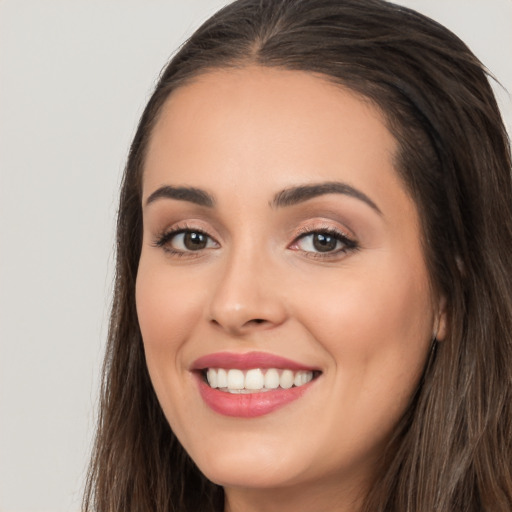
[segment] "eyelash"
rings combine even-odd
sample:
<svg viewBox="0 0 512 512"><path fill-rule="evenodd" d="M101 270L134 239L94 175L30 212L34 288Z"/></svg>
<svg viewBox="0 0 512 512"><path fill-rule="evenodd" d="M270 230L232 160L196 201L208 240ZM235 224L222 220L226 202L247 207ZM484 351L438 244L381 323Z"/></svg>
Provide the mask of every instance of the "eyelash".
<svg viewBox="0 0 512 512"><path fill-rule="evenodd" d="M329 226L329 227L304 228L299 231L291 245L292 246L297 245L298 242L310 236L317 235L323 235L334 238L338 242L342 243L342 248L332 251L324 252L302 251L307 257L321 259L335 258L339 256L359 249L359 244L354 239L350 238L343 232L335 228Z"/></svg>
<svg viewBox="0 0 512 512"><path fill-rule="evenodd" d="M290 249L309 236L318 235L323 235L334 238L336 242L340 242L344 247L333 251L320 252L306 251L299 249L293 249L301 252L311 258L324 259L333 258L359 249L358 243L339 230L331 227L320 227L318 228L303 228L295 235L294 240L289 246ZM185 225L182 225L170 230L160 233L151 244L155 247L161 248L170 255L180 257L197 257L205 249L184 251L175 249L168 243L180 234L189 233L195 233L203 236L217 244L219 243L204 230Z"/></svg>
<svg viewBox="0 0 512 512"><path fill-rule="evenodd" d="M190 257L199 256L200 250L196 251L188 250L190 251L185 251L174 249L169 243L172 239L181 234L188 233L194 233L205 236L210 240L212 240L217 244L216 240L203 230L186 225L182 225L168 231L164 231L158 235L152 244L155 247L162 248L167 253L173 256L181 257L185 256Z"/></svg>

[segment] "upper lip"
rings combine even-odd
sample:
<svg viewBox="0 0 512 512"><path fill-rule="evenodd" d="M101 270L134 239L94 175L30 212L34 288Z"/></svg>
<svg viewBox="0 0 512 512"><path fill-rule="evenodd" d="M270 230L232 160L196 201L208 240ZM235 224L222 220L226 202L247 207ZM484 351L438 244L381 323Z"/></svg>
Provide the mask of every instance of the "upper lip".
<svg viewBox="0 0 512 512"><path fill-rule="evenodd" d="M262 352L234 353L236 352L218 352L203 356L194 361L191 366L191 370L196 371L208 368L239 369L245 369L258 368L262 369L269 368L288 369L296 371L302 370L317 371L318 368L295 361L278 355Z"/></svg>

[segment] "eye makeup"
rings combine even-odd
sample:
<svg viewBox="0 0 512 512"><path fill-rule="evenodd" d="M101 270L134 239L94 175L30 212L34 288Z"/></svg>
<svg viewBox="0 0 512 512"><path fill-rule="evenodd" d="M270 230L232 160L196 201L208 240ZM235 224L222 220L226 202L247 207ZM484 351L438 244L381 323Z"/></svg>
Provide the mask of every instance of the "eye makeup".
<svg viewBox="0 0 512 512"><path fill-rule="evenodd" d="M346 254L359 248L358 243L341 231L331 226L326 227L302 228L289 248L303 253L309 257L320 258L336 258Z"/></svg>

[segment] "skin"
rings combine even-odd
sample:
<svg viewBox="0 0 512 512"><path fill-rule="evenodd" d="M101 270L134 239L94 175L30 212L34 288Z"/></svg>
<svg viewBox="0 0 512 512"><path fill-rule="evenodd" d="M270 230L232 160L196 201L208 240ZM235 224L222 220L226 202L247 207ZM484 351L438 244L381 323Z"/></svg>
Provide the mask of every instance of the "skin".
<svg viewBox="0 0 512 512"><path fill-rule="evenodd" d="M384 446L417 386L434 333L442 340L446 326L440 300L434 298L422 251L417 209L392 165L397 145L378 109L351 92L308 73L253 67L209 72L171 94L151 137L143 178L144 237L136 288L137 307L149 372L162 409L183 446L206 476L226 489L226 511L354 511L368 488ZM265 416L250 419L227 417L213 411L204 404L189 368L198 357L217 352L243 353L257 350L286 357L322 371L303 397ZM294 186L338 181L355 188L373 202L376 209L360 198L340 193L324 194L290 206L276 206L272 201L279 192ZM164 185L194 187L208 192L216 202L212 208L181 199L159 198L147 204L148 196ZM319 254L304 231L338 230L356 243L357 248L344 250L340 242L333 251ZM210 237L203 250L189 251L177 236L162 247L155 244L162 233L183 228L202 231Z"/></svg>

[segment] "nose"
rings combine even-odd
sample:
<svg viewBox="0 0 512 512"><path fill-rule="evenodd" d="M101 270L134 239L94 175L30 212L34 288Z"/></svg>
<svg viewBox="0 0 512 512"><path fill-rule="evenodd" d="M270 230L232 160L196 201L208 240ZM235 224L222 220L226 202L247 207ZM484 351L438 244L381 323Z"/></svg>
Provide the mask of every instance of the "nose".
<svg viewBox="0 0 512 512"><path fill-rule="evenodd" d="M223 262L223 268L217 277L217 285L211 296L210 307L210 322L232 335L241 336L248 334L256 330L263 330L278 326L284 322L287 316L285 304L284 291L281 287L277 269L272 264L269 258L265 258L261 252L245 251L241 254L234 254Z"/></svg>

